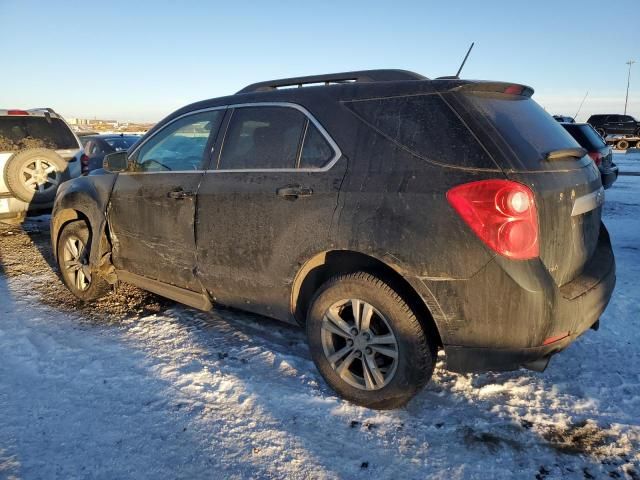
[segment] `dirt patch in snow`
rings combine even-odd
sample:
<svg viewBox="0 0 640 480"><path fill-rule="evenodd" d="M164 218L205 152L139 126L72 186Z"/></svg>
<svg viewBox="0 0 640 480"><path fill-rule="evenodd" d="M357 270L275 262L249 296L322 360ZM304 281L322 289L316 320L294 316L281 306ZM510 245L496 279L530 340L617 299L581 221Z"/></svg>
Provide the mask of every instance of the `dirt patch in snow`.
<svg viewBox="0 0 640 480"><path fill-rule="evenodd" d="M146 315L156 314L176 303L124 283L120 283L115 293L90 304L80 301L66 289L58 276L50 242L49 220L47 216L28 218L22 225L11 225L0 223L0 272L9 277L28 275L33 278L32 286L43 303L62 310L80 312L85 320L98 321L102 323Z"/></svg>

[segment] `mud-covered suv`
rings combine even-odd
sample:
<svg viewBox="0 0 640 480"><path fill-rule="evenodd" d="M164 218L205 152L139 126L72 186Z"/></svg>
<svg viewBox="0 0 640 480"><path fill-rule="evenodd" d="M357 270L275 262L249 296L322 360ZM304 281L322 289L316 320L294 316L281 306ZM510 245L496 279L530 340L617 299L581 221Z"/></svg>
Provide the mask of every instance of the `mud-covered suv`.
<svg viewBox="0 0 640 480"><path fill-rule="evenodd" d="M29 210L50 208L59 184L66 180L80 175L82 150L78 139L63 119L51 109L7 110L0 110L0 219L19 218Z"/></svg>
<svg viewBox="0 0 640 480"><path fill-rule="evenodd" d="M198 102L174 112L146 134L131 150L106 156L105 168L113 173L77 178L60 186L54 208L51 231L53 247L64 283L79 298L89 301L107 293L111 284L122 280L206 311L216 302L304 325L313 358L323 377L339 394L353 402L375 408L392 408L404 404L430 380L439 349L444 349L447 368L458 371L545 368L549 358L598 322L615 286L615 264L608 233L601 221L603 191L599 172L585 150L533 100L531 88L511 83L442 79L431 80L407 71L377 70L270 81L251 85L231 96Z"/></svg>

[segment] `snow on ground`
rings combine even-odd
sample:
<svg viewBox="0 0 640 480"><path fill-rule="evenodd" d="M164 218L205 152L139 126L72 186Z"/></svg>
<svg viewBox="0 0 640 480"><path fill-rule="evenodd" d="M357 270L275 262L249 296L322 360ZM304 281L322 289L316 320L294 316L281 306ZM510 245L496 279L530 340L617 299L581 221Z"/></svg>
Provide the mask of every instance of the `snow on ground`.
<svg viewBox="0 0 640 480"><path fill-rule="evenodd" d="M444 371L441 361L432 382L406 409L379 413L348 404L329 389L314 368L299 329L256 316L222 309L207 314L170 303L157 314L88 317L83 310L51 305L42 292L63 288L51 271L0 276L0 478L112 479L117 478L445 478L640 478L640 294L637 281L640 271L640 176L622 176L606 196L605 221L610 230L617 259L618 285L598 332L588 331L578 342L553 359L544 374L525 371L462 376ZM615 155L621 169L634 167L631 156ZM5 252L0 258L0 271L9 263Z"/></svg>
<svg viewBox="0 0 640 480"><path fill-rule="evenodd" d="M626 151L626 153L622 152L614 152L614 162L618 165L619 169L619 173L623 175L627 174L631 174L640 175L640 149L634 148Z"/></svg>

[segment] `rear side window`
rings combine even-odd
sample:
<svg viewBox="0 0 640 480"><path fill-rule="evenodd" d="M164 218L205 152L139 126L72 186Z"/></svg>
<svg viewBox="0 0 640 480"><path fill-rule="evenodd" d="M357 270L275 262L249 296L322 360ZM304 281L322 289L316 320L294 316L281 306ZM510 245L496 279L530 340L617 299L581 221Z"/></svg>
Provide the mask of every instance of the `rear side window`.
<svg viewBox="0 0 640 480"><path fill-rule="evenodd" d="M299 166L301 168L321 168L327 164L334 154L333 148L329 144L325 138L314 124L310 120L305 134Z"/></svg>
<svg viewBox="0 0 640 480"><path fill-rule="evenodd" d="M265 106L266 107L248 107L236 108L233 113L229 124L220 156L218 169L292 169L296 167L300 145L307 119L303 113L293 108Z"/></svg>
<svg viewBox="0 0 640 480"><path fill-rule="evenodd" d="M549 114L533 100L527 96L467 94L463 96L479 111L485 116L511 148L526 168L538 168L547 153L560 149L580 147L571 135Z"/></svg>
<svg viewBox="0 0 640 480"><path fill-rule="evenodd" d="M47 148L56 150L69 149L76 149L80 146L67 125L61 119L55 118L20 116L7 116L5 117L0 117L0 150L16 150L24 148Z"/></svg>
<svg viewBox="0 0 640 480"><path fill-rule="evenodd" d="M475 138L440 96L432 94L385 98L350 102L345 103L349 108L384 135L420 156L439 163L459 166L481 168L496 168L495 164L481 147Z"/></svg>
<svg viewBox="0 0 640 480"><path fill-rule="evenodd" d="M563 126L581 146L589 150L598 149L605 147L605 143L598 133L589 125L578 125L571 124Z"/></svg>

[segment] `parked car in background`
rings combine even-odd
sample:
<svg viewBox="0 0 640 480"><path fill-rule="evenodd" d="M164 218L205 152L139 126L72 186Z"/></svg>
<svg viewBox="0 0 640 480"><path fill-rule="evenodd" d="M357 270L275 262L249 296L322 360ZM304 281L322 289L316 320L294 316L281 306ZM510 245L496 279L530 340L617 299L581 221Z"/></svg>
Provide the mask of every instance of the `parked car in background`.
<svg viewBox="0 0 640 480"><path fill-rule="evenodd" d="M562 123L563 126L581 146L587 150L589 156L598 167L601 174L602 185L605 189L609 188L616 180L618 176L618 168L613 161L613 154L612 149L595 130L591 125L584 123Z"/></svg>
<svg viewBox="0 0 640 480"><path fill-rule="evenodd" d="M138 135L116 134L103 134L99 135L92 135L80 137L84 147L84 152L87 158L83 159L83 164L82 173L86 174L94 170L101 168L105 155L116 152L127 150L137 142L141 137Z"/></svg>
<svg viewBox="0 0 640 480"><path fill-rule="evenodd" d="M608 114L600 114L596 115L593 115L586 121L595 128L596 132L602 136L603 138L609 135L621 135L640 136L640 122L633 117L628 115Z"/></svg>
<svg viewBox="0 0 640 480"><path fill-rule="evenodd" d="M572 117L559 115L554 115L553 118L557 121L563 123L574 123L575 121L576 120Z"/></svg>
<svg viewBox="0 0 640 480"><path fill-rule="evenodd" d="M0 111L0 219L20 219L30 210L34 210L50 208L58 187L63 181L80 175L81 168L80 161L82 150L78 139L62 117L50 109L33 109L29 110L7 109Z"/></svg>
<svg viewBox="0 0 640 480"><path fill-rule="evenodd" d="M418 74L399 70L373 70L268 81L247 86L235 95L198 102L174 112L149 131L133 148L105 157L106 174L83 176L61 186L52 215L51 240L64 283L77 298L88 302L109 293L109 284L124 281L206 311L216 302L299 324L305 327L313 361L330 386L351 402L373 408L394 408L407 403L431 378L439 348L445 351L447 368L457 371L544 369L550 357L565 348L590 327L596 328L615 285L615 263L609 236L601 221L603 192L599 170L570 134L531 98L533 89L519 84L451 79L430 80Z"/></svg>

